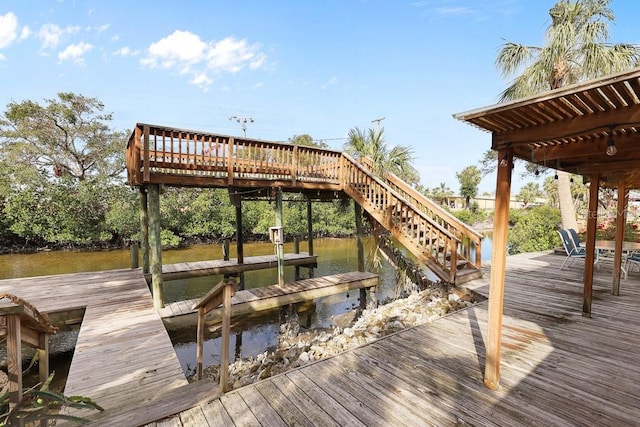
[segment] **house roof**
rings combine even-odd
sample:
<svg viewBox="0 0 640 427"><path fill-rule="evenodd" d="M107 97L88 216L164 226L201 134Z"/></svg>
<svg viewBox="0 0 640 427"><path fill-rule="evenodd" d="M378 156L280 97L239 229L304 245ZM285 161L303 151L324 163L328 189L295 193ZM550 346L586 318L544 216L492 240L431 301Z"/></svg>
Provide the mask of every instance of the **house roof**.
<svg viewBox="0 0 640 427"><path fill-rule="evenodd" d="M629 71L566 87L506 103L498 104L453 115L457 118L492 133L492 149L511 149L515 157L544 166L588 177L598 173L603 185L616 185L621 183L631 188L640 188L640 67ZM607 149L610 138L616 146L616 155L607 155Z"/></svg>

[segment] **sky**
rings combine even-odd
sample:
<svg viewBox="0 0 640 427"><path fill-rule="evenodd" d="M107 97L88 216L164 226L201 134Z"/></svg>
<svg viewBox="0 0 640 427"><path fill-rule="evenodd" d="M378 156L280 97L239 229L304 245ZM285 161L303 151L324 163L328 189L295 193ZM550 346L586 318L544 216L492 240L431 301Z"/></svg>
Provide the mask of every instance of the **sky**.
<svg viewBox="0 0 640 427"><path fill-rule="evenodd" d="M242 135L241 125L230 117L253 119L246 127L246 137L285 142L295 135L308 134L335 149L341 149L350 128L375 128L380 118L387 144L411 146L423 186L433 188L443 182L457 194L460 187L455 173L478 163L491 144L491 135L453 118L453 114L495 104L510 80L499 73L494 62L499 48L506 40L541 47L549 20L548 11L556 0L301 0L133 1L111 0L0 0L0 113L11 102L30 100L44 104L64 91L99 99L113 116L112 128L130 131L137 122L231 135ZM640 43L636 17L640 14L640 1L614 0L610 4L617 18L610 26L611 42ZM495 175L487 175L479 185L480 193L495 191ZM516 169L512 191L517 192L524 181Z"/></svg>

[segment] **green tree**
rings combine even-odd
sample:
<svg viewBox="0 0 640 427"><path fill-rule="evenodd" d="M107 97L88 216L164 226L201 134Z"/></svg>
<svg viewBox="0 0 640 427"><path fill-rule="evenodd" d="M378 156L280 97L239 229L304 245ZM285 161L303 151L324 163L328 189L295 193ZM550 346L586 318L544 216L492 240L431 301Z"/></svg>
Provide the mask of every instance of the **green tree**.
<svg viewBox="0 0 640 427"><path fill-rule="evenodd" d="M310 135L306 134L300 135L295 135L289 139L289 143L296 145L307 146L311 146L321 148L329 148L327 143L320 141L315 141Z"/></svg>
<svg viewBox="0 0 640 427"><path fill-rule="evenodd" d="M103 114L104 105L95 98L89 98L71 93L59 93L57 99L48 99L45 106L29 100L18 103L14 102L8 104L7 110L0 119L0 146L3 160L14 166L14 177L31 177L36 171L48 177L67 175L78 180L99 177L119 178L124 168L125 134L111 129L107 124L112 118L112 114Z"/></svg>
<svg viewBox="0 0 640 427"><path fill-rule="evenodd" d="M380 128L379 130L369 129L365 131L356 127L350 130L348 134L348 140L344 146L344 150L350 155L357 159L361 157L370 157L373 161L374 168L373 172L379 176L383 176L383 171L388 171L393 173L406 182L411 185L417 184L420 178L418 172L412 164L414 159L412 150L410 147L398 145L389 148L386 143L384 137L384 128Z"/></svg>
<svg viewBox="0 0 640 427"><path fill-rule="evenodd" d="M539 206L531 209L519 211L514 211L514 215L510 215L510 221L515 224L509 229L507 244L509 254L514 254L526 252L533 252L551 249L560 243L559 237L555 231L561 219L559 210L548 206Z"/></svg>
<svg viewBox="0 0 640 427"><path fill-rule="evenodd" d="M475 166L472 165L467 167L460 172L456 173L456 175L460 183L460 195L465 197L465 203L468 210L470 207L470 199L475 197L478 192L478 185L480 184L482 177L480 170Z"/></svg>
<svg viewBox="0 0 640 427"><path fill-rule="evenodd" d="M538 183L528 182L521 189L516 199L524 203L524 207L526 207L533 202L538 198L543 197L543 192L542 192Z"/></svg>
<svg viewBox="0 0 640 427"><path fill-rule="evenodd" d="M542 47L530 46L506 41L500 50L495 63L505 77L518 75L501 94L500 101L513 100L570 84L633 68L637 65L640 58L640 48L636 45L622 43L612 44L609 41L608 23L614 20L614 13L609 7L610 0L560 0L550 10L551 23L546 32L546 45ZM559 170L557 184L563 228L577 228L575 209L571 195L569 175Z"/></svg>

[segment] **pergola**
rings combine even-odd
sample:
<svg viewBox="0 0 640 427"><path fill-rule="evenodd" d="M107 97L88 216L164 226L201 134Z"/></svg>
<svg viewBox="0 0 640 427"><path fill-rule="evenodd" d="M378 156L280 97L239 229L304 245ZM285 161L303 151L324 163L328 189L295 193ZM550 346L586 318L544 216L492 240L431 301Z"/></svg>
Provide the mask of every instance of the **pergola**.
<svg viewBox="0 0 640 427"><path fill-rule="evenodd" d="M488 337L486 346L485 385L493 390L499 386L500 353L506 252L500 248L506 248L511 180L514 157L546 167L581 175L589 182L589 195L583 299L583 316L591 317L593 273L595 257L596 227L599 188L605 186L617 189L618 196L612 294L619 295L620 272L629 189L640 188L640 67L630 71L566 87L523 99L456 114L454 117L492 133L492 149L497 150L499 163L497 177L489 305Z"/></svg>

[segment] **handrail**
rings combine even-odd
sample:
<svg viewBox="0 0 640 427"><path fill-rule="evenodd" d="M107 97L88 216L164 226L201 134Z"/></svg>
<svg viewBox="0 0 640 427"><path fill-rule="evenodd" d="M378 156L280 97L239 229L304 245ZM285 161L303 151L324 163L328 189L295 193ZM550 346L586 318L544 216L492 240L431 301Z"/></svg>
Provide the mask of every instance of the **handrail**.
<svg viewBox="0 0 640 427"><path fill-rule="evenodd" d="M440 221L440 223L450 231L458 236L462 241L462 245L461 252L465 258L471 259L472 244L475 250L475 260L474 264L479 268L481 267L481 248L482 234L473 229L446 210L406 183L391 172L385 172L385 179L391 187L396 189L399 193L404 195L412 204L433 218Z"/></svg>
<svg viewBox="0 0 640 427"><path fill-rule="evenodd" d="M344 165L346 169L343 173L343 190L352 198L364 208L398 240L423 262L424 262L440 277L451 282L455 282L457 267L458 247L461 242L460 239L423 212L415 208L411 203L347 154L343 153L343 157L346 161Z"/></svg>

